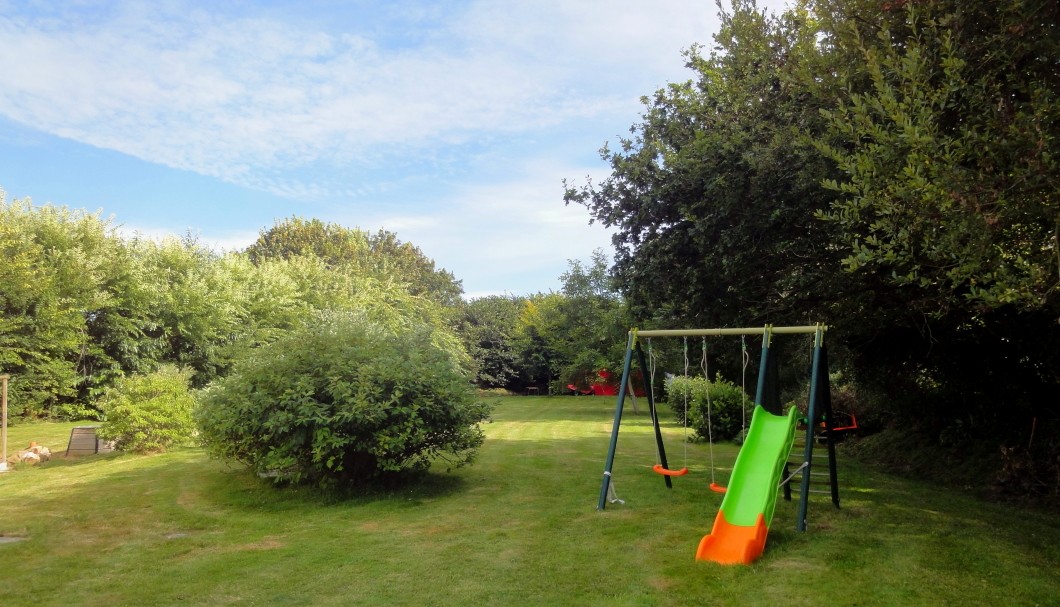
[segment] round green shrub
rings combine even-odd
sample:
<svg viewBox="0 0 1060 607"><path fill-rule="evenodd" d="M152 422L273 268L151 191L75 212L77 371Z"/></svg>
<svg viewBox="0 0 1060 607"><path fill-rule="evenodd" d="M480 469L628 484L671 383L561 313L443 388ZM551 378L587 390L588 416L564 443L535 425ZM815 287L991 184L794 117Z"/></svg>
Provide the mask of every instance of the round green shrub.
<svg viewBox="0 0 1060 607"><path fill-rule="evenodd" d="M668 402L678 423L685 424L685 408L687 403L688 427L693 430L697 439L707 440L710 435L715 440L740 440L744 422L743 407L747 406L748 424L753 405L740 387L718 375L713 382L697 376L673 376L667 379ZM708 431L708 393L709 399L710 425Z"/></svg>
<svg viewBox="0 0 1060 607"><path fill-rule="evenodd" d="M195 401L188 388L192 371L179 369L173 366L164 366L153 373L122 378L104 392L98 404L105 418L97 433L103 441L114 441L117 449L141 453L161 452L174 445L188 441L192 437L195 427L193 417Z"/></svg>
<svg viewBox="0 0 1060 607"><path fill-rule="evenodd" d="M262 476L285 482L331 487L370 482L397 473L426 470L437 459L458 466L469 463L485 437L477 424L488 419L489 406L475 401L469 375L463 367L461 353L447 350L433 339L434 330L422 324L392 330L353 314L330 314L259 349L235 364L231 374L206 390L196 416L203 443L213 456L240 461Z"/></svg>

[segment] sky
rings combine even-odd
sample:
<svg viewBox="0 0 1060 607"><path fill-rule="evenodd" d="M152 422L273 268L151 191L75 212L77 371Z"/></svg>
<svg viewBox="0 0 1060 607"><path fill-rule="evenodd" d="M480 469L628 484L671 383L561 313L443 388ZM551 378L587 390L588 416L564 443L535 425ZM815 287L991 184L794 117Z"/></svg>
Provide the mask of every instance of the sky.
<svg viewBox="0 0 1060 607"><path fill-rule="evenodd" d="M697 42L710 49L718 24L716 4L709 0L419 0L181 1L124 2L0 0L0 186L8 197L99 212L125 234L158 237L190 233L218 251L239 251L278 220L298 215L370 231L388 229L461 279L467 297L555 291L571 260L588 261L594 248L611 252L610 234L581 207L563 204L563 179L579 184L609 174L597 150L625 135L640 118L641 98L668 84L692 78L681 52ZM780 7L784 3L771 0L758 5Z"/></svg>

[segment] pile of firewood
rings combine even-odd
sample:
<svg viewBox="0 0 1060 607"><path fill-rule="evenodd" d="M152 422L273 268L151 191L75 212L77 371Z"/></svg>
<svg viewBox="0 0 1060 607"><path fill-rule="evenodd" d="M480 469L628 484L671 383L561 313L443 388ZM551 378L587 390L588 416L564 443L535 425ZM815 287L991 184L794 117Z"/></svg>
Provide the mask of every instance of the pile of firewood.
<svg viewBox="0 0 1060 607"><path fill-rule="evenodd" d="M50 460L51 456L51 452L49 448L33 442L28 448L16 452L7 458L7 464L27 463L33 465Z"/></svg>

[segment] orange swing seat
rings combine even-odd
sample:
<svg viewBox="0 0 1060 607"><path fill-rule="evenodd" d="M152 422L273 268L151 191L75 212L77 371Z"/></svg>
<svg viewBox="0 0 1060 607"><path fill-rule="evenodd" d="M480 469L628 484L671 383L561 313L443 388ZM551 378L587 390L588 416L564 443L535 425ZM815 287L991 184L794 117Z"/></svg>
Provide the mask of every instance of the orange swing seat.
<svg viewBox="0 0 1060 607"><path fill-rule="evenodd" d="M660 464L653 465L653 471L661 475L666 476L682 476L686 475L689 471L687 467L684 467L678 470L672 470L665 468Z"/></svg>

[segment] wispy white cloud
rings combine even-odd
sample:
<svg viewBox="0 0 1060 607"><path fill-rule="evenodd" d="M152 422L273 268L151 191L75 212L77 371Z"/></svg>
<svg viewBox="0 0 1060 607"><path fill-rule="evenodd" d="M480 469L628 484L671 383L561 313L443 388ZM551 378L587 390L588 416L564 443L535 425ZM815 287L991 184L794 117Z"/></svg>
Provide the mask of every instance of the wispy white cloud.
<svg viewBox="0 0 1060 607"><path fill-rule="evenodd" d="M508 180L484 184L468 184L457 187L429 207L410 206L403 209L366 211L363 207L335 209L323 219L370 231L384 229L397 233L402 240L415 244L440 267L450 271L464 283L468 298L506 292L521 294L560 288L559 277L571 259L586 261L594 248L610 249L610 233L599 225L588 227L584 209L562 205L561 176L571 173L582 175L590 169L567 167L544 159L516 168ZM119 232L128 239L134 236L157 240L191 233L203 244L219 252L241 250L257 240L258 230L219 228L198 229L191 227L174 229L147 225L118 225ZM530 290L519 286L527 284L538 285Z"/></svg>
<svg viewBox="0 0 1060 607"><path fill-rule="evenodd" d="M587 226L588 216L583 208L562 205L561 177L572 173L582 175L589 169L561 165L548 160L539 160L519 167L503 182L465 185L457 188L429 212L382 213L369 217L360 216L361 226L367 228L382 227L397 232L403 239L414 243L441 266L463 279L469 292L475 294L494 293L486 285L525 284L529 278L543 290L559 287L558 279L571 259L585 260L594 248L610 249L610 233L601 226Z"/></svg>
<svg viewBox="0 0 1060 607"><path fill-rule="evenodd" d="M679 67L678 49L707 36L711 12L696 2L671 0L647 3L621 0L606 2L472 2L432 23L435 30L415 47L391 47L375 33L309 27L309 22L283 22L277 15L235 16L182 4L118 4L87 21L80 13L0 17L0 35L10 56L0 63L0 112L17 121L66 138L290 197L321 196L321 186L298 172L299 168L375 162L381 157L409 154L438 145L458 145L493 134L525 132L634 108L636 96L599 87L597 81L658 75L665 66Z"/></svg>
<svg viewBox="0 0 1060 607"><path fill-rule="evenodd" d="M252 3L206 5L184 0L140 2L9 3L0 0L0 116L46 133L309 205L314 216L366 229L389 228L462 278L469 292L496 291L496 285L553 284L570 259L586 259L594 247L609 247L609 234L600 226L589 226L584 208L562 206L561 179L603 171L586 160L603 142L624 133L640 111L638 99L668 82L689 77L679 53L694 42L708 43L716 24L714 3L702 0L469 0L455 3L373 1L296 3L254 8ZM205 243L227 251L242 248L255 239L259 226L191 226ZM182 233L184 225L142 228L144 234Z"/></svg>

